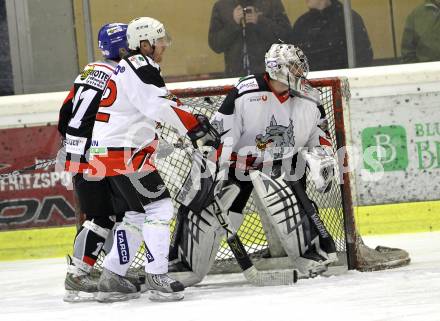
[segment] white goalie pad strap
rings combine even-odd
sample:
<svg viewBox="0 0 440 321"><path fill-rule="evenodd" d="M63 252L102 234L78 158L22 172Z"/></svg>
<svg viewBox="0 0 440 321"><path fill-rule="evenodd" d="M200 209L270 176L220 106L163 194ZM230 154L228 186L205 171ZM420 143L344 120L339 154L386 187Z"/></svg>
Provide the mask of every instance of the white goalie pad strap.
<svg viewBox="0 0 440 321"><path fill-rule="evenodd" d="M109 229L104 228L96 224L93 221L85 220L82 226L84 227L105 239L107 238L109 231Z"/></svg>
<svg viewBox="0 0 440 321"><path fill-rule="evenodd" d="M331 147L325 147L320 146L307 149L302 149L300 153L306 162L310 170L310 174L313 181L315 185L316 190L321 193L326 191L327 188L334 178L336 165L336 161L334 157L333 151Z"/></svg>

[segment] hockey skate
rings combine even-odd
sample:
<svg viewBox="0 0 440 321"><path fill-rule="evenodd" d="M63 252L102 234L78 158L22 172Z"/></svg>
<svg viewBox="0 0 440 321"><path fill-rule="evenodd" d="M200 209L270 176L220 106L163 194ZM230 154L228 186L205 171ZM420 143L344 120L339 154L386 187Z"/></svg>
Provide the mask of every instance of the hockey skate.
<svg viewBox="0 0 440 321"><path fill-rule="evenodd" d="M78 259L72 258L68 254L67 259L68 266L67 268L67 272L65 280L65 295L63 299L66 302L81 302L92 301L94 300L98 290L97 286L98 280L90 275L90 271L91 267L86 264Z"/></svg>
<svg viewBox="0 0 440 321"><path fill-rule="evenodd" d="M139 298L141 294L140 289L140 285L132 283L129 279L119 275L111 271L104 268L102 272L101 276L98 282L98 292L96 297L97 301L102 302L111 302L124 301Z"/></svg>
<svg viewBox="0 0 440 321"><path fill-rule="evenodd" d="M153 301L176 301L184 299L184 287L182 283L169 277L168 274L152 274L146 273L145 283L148 290L149 288L149 299Z"/></svg>

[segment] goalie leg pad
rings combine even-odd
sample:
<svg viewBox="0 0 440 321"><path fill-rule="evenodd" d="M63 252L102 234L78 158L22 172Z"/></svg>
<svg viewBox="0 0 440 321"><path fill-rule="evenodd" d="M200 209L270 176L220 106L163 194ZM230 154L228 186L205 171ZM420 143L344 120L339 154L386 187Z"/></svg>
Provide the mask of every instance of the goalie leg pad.
<svg viewBox="0 0 440 321"><path fill-rule="evenodd" d="M327 259L317 253L320 248L319 239L318 235L312 230L310 221L292 190L283 180L284 174L277 178L273 178L259 171L255 171L250 174L255 189L255 193L264 209L260 214L266 216L267 221L271 224L283 247L286 253L291 259L296 268L304 275L315 275L324 272L327 268L323 262Z"/></svg>
<svg viewBox="0 0 440 321"><path fill-rule="evenodd" d="M242 213L232 212L234 211L229 211L228 213L229 219L231 223L235 230L238 230L243 222L244 220L244 216Z"/></svg>
<svg viewBox="0 0 440 321"><path fill-rule="evenodd" d="M212 204L207 209L197 214L187 209L185 210L179 209L181 224L179 237L173 236L178 240L171 250L177 252L177 258L171 264L170 270L177 272L185 271L190 273L179 273L173 274L173 277L183 283L185 287L193 285L199 282L206 276L213 264L221 241L225 234L225 232L216 218L212 215L213 211Z"/></svg>
<svg viewBox="0 0 440 321"><path fill-rule="evenodd" d="M182 277L178 275L172 275L186 286L189 286L199 282L204 278L211 268L214 262L221 240L226 233L224 227L228 228L226 222L219 223L222 220L215 216L219 208L226 214L233 204L240 192L240 186L231 182L222 181L216 185L214 193L216 196L214 201L200 211L192 211L193 207L189 205L193 203L189 197L189 202L182 202L183 205L179 208L176 228L173 235L173 245L170 250L170 257L173 261L171 264L171 271L190 271L190 273L185 273ZM242 214L229 212L232 225L237 228L241 225L243 218Z"/></svg>

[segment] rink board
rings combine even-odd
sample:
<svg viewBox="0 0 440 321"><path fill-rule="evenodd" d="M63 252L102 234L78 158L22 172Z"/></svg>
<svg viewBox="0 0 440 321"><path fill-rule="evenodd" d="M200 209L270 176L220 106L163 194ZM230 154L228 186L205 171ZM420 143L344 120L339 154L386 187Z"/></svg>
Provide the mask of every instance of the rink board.
<svg viewBox="0 0 440 321"><path fill-rule="evenodd" d="M435 202L426 202L408 203L384 205L359 207L355 208L355 216L361 235L374 235L440 231L440 201ZM77 230L73 226L58 228L36 229L0 232L0 261L40 258L61 257L72 251L72 241ZM257 242L260 240L253 240Z"/></svg>

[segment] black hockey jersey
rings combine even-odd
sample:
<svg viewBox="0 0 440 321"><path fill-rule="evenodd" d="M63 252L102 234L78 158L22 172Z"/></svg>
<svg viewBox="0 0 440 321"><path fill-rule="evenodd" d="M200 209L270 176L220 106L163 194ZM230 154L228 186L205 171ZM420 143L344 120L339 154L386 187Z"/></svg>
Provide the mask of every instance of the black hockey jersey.
<svg viewBox="0 0 440 321"><path fill-rule="evenodd" d="M87 167L87 159L86 155L91 144L91 140L96 114L98 110L103 92L112 73L117 63L110 60L89 63L75 80L73 85L60 110L58 126L59 131L63 137L67 155L66 158L65 170L73 172L83 172Z"/></svg>

